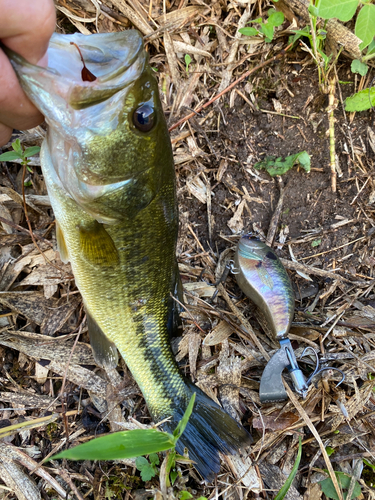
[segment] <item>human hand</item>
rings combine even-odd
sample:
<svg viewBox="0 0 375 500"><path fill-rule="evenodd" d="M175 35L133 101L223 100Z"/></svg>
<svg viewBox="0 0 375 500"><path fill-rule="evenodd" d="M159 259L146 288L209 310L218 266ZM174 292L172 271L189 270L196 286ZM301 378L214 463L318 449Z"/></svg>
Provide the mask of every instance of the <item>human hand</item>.
<svg viewBox="0 0 375 500"><path fill-rule="evenodd" d="M46 66L47 62L46 52L50 38L55 29L56 17L53 0L0 0L0 40L5 45L22 56L31 63ZM0 50L0 147L8 142L14 128L22 130L31 128L43 122L43 117L40 113L28 99L19 84L18 80L6 55Z"/></svg>

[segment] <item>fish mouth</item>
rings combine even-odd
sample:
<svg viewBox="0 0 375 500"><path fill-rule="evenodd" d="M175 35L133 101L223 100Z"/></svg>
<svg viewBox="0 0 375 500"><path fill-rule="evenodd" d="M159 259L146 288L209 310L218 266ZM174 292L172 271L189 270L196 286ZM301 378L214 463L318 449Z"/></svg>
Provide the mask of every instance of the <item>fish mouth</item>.
<svg viewBox="0 0 375 500"><path fill-rule="evenodd" d="M103 102L121 90L132 84L142 73L147 59L141 34L135 30L128 30L124 32L88 35L77 34L69 35L53 34L49 44L48 53L49 64L47 68L30 64L21 56L4 46L2 48L8 56L21 84L29 97L45 115L50 115L52 106L60 107L60 114L64 113L63 106L68 102L71 108L78 110ZM95 77L95 81L83 81L82 76L83 62L89 71Z"/></svg>

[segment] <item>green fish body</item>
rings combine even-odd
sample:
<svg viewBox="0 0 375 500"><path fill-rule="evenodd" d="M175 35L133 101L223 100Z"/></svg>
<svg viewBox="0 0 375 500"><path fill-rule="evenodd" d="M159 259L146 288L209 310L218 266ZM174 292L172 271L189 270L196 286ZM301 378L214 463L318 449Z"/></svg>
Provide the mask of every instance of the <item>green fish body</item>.
<svg viewBox="0 0 375 500"><path fill-rule="evenodd" d="M247 431L201 391L182 376L170 348L169 337L174 331L179 317L171 294L175 296L180 282L175 255L178 226L174 168L170 140L158 93L157 83L148 64L140 34L133 29L122 33L94 35L53 35L49 50L49 67L45 69L31 65L14 53L7 52L26 93L45 116L49 127L41 152L42 169L57 222L57 240L62 260L71 263L77 286L81 292L86 310L91 342L96 359L100 365L116 366L118 349L139 386L154 420L171 419L162 425L166 431L172 431L182 416L193 392L197 393L193 413L176 449L181 453L186 446L198 470L207 479L212 480L220 467L219 453L234 453L249 443L251 438ZM82 62L76 46L80 49L84 61L95 80L81 81Z"/></svg>
<svg viewBox="0 0 375 500"><path fill-rule="evenodd" d="M258 307L264 315L271 330L274 339L279 341L287 337L294 314L295 301L293 289L288 275L275 252L267 245L251 235L247 234L241 237L236 250L235 259L235 277L240 288Z"/></svg>

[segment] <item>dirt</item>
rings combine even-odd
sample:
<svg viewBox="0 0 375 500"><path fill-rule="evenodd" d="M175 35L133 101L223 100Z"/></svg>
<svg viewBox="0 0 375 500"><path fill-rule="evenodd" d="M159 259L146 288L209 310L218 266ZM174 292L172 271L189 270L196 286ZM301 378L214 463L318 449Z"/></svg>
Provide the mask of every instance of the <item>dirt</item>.
<svg viewBox="0 0 375 500"><path fill-rule="evenodd" d="M366 234L375 222L363 214L360 207L367 204L373 188L371 175L374 171L374 153L368 143L366 129L373 126L372 112L364 112L356 115L351 125L344 119L341 102L338 106L335 133L337 157L343 174L337 178L337 193L332 193L331 184L327 109L328 97L320 92L316 67L310 64L301 66L305 58L298 51L286 57L284 61L256 76L252 85L256 106L265 112L254 109L238 95L230 109L227 96L219 103L226 125L221 124L219 132L211 133L212 124L207 125L207 136L214 150L219 152L219 159L212 154L205 138L198 132L199 144L208 156L199 161L198 169L203 169L211 183L213 226L211 246L223 250L226 246L219 234L232 235L228 223L236 208L235 204L240 198L238 192L244 185L250 196L259 200L247 202L250 212L245 214L243 231L256 232L266 234L279 197L278 183L265 172L254 170L254 164L267 156L284 157L306 150L311 157L311 173L306 173L301 167L295 167L283 176L284 200L278 230L283 229L293 241L306 236L307 232L317 232L316 246L304 245L295 248L295 257L305 257L331 249L330 254L321 260L324 268L332 265L333 260L349 254L353 249L353 244L338 250L334 249ZM184 195L180 197L180 211L189 214L189 221L197 227L196 232L204 247L208 249L208 230L206 206L193 197ZM343 87L343 99L353 91L354 79L347 62L339 70L342 80L352 79L351 83ZM356 160L353 164L350 151L349 132L354 147L364 165L364 172ZM299 119L267 113L266 109L275 113L273 102L276 98L282 107L282 114L294 116ZM344 267L361 268L357 253L346 261ZM229 163L221 183L216 180L221 161ZM334 230L330 227L345 219L356 219L350 223ZM239 87L240 92L250 97L246 91L247 82ZM364 189L357 195L368 175L370 179ZM288 255L288 249L284 246L279 255ZM184 183L184 171L179 176L180 183ZM265 82L268 88L261 88Z"/></svg>

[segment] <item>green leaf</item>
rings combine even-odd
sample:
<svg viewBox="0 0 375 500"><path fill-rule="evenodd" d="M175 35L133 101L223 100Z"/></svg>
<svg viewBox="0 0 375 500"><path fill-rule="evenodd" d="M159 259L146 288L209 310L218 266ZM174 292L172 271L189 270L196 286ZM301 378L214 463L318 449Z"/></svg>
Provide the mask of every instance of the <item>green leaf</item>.
<svg viewBox="0 0 375 500"><path fill-rule="evenodd" d="M364 464L371 468L375 473L375 466L373 465L365 459L363 459Z"/></svg>
<svg viewBox="0 0 375 500"><path fill-rule="evenodd" d="M318 8L314 5L310 3L308 10L312 17L318 17L319 13Z"/></svg>
<svg viewBox="0 0 375 500"><path fill-rule="evenodd" d="M249 36L254 36L258 34L259 32L256 28L250 27L245 27L238 30L242 35Z"/></svg>
<svg viewBox="0 0 375 500"><path fill-rule="evenodd" d="M336 451L332 448L328 446L326 448L327 455L330 456ZM320 241L321 243L321 240Z"/></svg>
<svg viewBox="0 0 375 500"><path fill-rule="evenodd" d="M261 18L257 18L248 22L252 23L262 23L262 18L260 17Z"/></svg>
<svg viewBox="0 0 375 500"><path fill-rule="evenodd" d="M367 51L366 55L368 56L374 53L375 53L375 40L372 40L367 49Z"/></svg>
<svg viewBox="0 0 375 500"><path fill-rule="evenodd" d="M2 153L0 156L0 161L12 161L16 159L23 159L17 152L13 151L9 151L9 152Z"/></svg>
<svg viewBox="0 0 375 500"><path fill-rule="evenodd" d="M270 39L272 41L274 34L274 26L268 23L263 24L263 22L260 27L260 31L264 34L266 38Z"/></svg>
<svg viewBox="0 0 375 500"><path fill-rule="evenodd" d="M324 494L329 498L336 500L338 500L338 496L335 489L331 478L327 478L319 483ZM335 472L339 485L341 489L348 489L351 481L351 476L348 475L342 472ZM353 493L351 499L358 497L361 493L361 487L356 480ZM347 500L347 492L343 492L344 500Z"/></svg>
<svg viewBox="0 0 375 500"><path fill-rule="evenodd" d="M193 496L187 491L181 491L179 495L180 500L187 500L193 498Z"/></svg>
<svg viewBox="0 0 375 500"><path fill-rule="evenodd" d="M276 496L274 500L282 500L286 495L297 473L301 458L302 454L302 446L301 437L299 437L299 444L298 451L295 463L286 481Z"/></svg>
<svg viewBox="0 0 375 500"><path fill-rule="evenodd" d="M268 12L269 16L268 21L268 23L272 24L275 27L277 27L283 24L285 18L283 13L274 9L270 9Z"/></svg>
<svg viewBox="0 0 375 500"><path fill-rule="evenodd" d="M313 242L311 244L312 247L316 247L320 245L322 240L320 239L315 239L317 240L313 240Z"/></svg>
<svg viewBox="0 0 375 500"><path fill-rule="evenodd" d="M365 89L345 99L345 110L349 112L358 111L363 111L371 108L371 105L375 107L375 87L371 87L371 89Z"/></svg>
<svg viewBox="0 0 375 500"><path fill-rule="evenodd" d="M68 450L62 451L50 459L65 458L75 460L114 460L134 457L167 450L174 447L176 441L172 435L152 429L134 429L136 430L123 431L97 438Z"/></svg>
<svg viewBox="0 0 375 500"><path fill-rule="evenodd" d="M166 468L165 468L167 480L167 486L169 487L175 481L172 481L172 474L170 475L171 469L175 469L176 463L176 453L174 450L170 450L167 454L167 458L166 456L167 461ZM169 476L171 479L171 484L169 481Z"/></svg>
<svg viewBox="0 0 375 500"><path fill-rule="evenodd" d="M30 157L35 155L39 153L41 148L38 146L31 146L33 147L26 148L24 152L23 151L23 156L26 157Z"/></svg>
<svg viewBox="0 0 375 500"><path fill-rule="evenodd" d="M358 4L358 0L320 0L318 8L318 16L327 19L336 18L343 22L349 21L354 15L356 11Z"/></svg>
<svg viewBox="0 0 375 500"><path fill-rule="evenodd" d="M189 54L186 54L184 58L185 59L186 69L186 73L188 73L189 69L189 64L190 64L192 60Z"/></svg>
<svg viewBox="0 0 375 500"><path fill-rule="evenodd" d="M159 458L157 454L156 453L152 453L150 454L149 455L149 459L151 464L154 465L159 465L160 461L159 463Z"/></svg>
<svg viewBox="0 0 375 500"><path fill-rule="evenodd" d="M23 156L23 152L21 144L19 139L17 139L12 143L12 147L21 157L22 158Z"/></svg>
<svg viewBox="0 0 375 500"><path fill-rule="evenodd" d="M264 169L273 177L277 175L282 175L288 171L298 162L306 172L310 172L310 157L306 151L305 151L286 157L284 161L281 157L275 158L274 156L270 156L259 162L254 165L254 168L259 170Z"/></svg>
<svg viewBox="0 0 375 500"><path fill-rule="evenodd" d="M141 477L143 481L148 481L154 477L156 476L158 471L156 467L149 463L147 459L143 457L137 457L136 460L136 467L141 473Z"/></svg>
<svg viewBox="0 0 375 500"><path fill-rule="evenodd" d="M370 44L373 39L375 35L375 5L371 4L363 6L358 15L355 26L355 35L359 37L363 41L359 46L360 50L362 50Z"/></svg>
<svg viewBox="0 0 375 500"><path fill-rule="evenodd" d="M368 66L364 63L357 59L356 59L352 61L351 65L351 69L352 73L357 73L361 75L361 76L365 76L366 75L368 70Z"/></svg>
<svg viewBox="0 0 375 500"><path fill-rule="evenodd" d="M196 395L194 392L190 400L187 408L182 418L173 432L174 442L175 444L184 431L193 410Z"/></svg>
<svg viewBox="0 0 375 500"><path fill-rule="evenodd" d="M173 485L175 481L178 476L178 472L176 470L172 470L170 473L170 477L171 485Z"/></svg>

